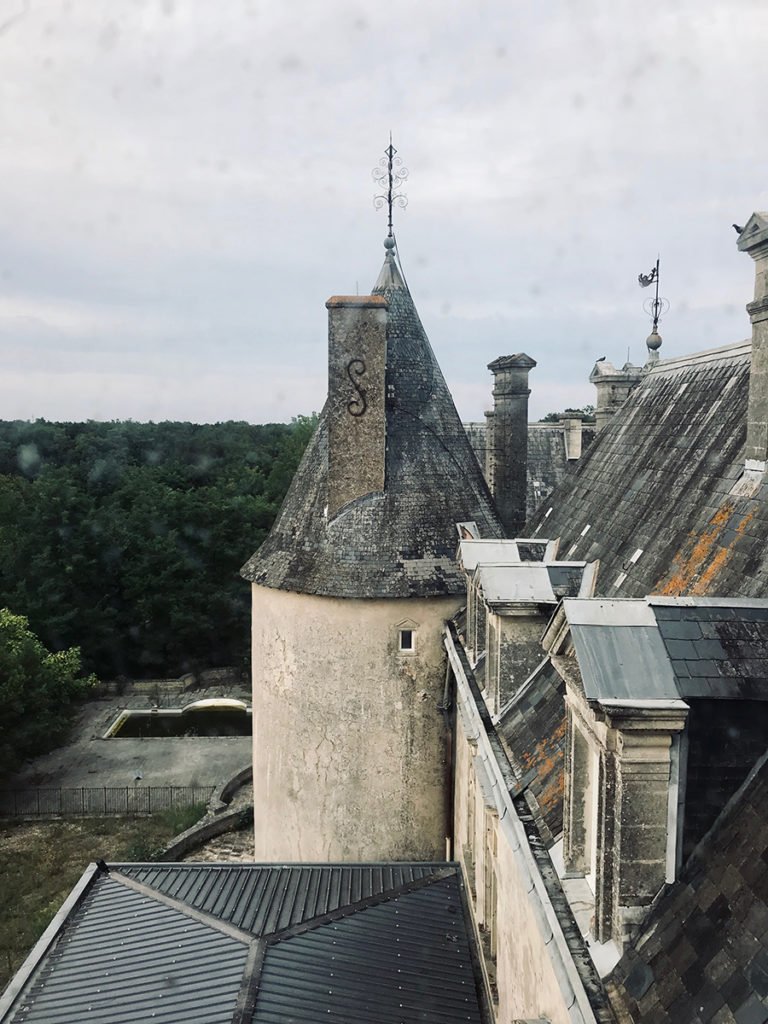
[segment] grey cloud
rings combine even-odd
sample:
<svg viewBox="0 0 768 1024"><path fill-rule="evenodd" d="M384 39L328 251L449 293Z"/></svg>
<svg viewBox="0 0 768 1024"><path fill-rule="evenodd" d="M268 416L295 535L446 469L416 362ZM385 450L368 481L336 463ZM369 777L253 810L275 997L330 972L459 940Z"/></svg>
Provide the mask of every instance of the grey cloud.
<svg viewBox="0 0 768 1024"><path fill-rule="evenodd" d="M0 57L3 67L0 239L0 296L15 301L13 317L0 320L0 363L12 367L20 337L29 355L56 352L45 373L19 374L5 396L19 415L125 415L140 418L287 418L323 403L325 297L371 286L382 258L383 218L373 212L371 171L392 129L409 171L410 208L398 216L397 233L409 283L464 416L480 418L488 386L485 363L505 351L525 349L539 361L532 379L534 412L590 400L586 376L596 355L640 359L647 325L635 276L661 252L671 311L662 329L666 355L744 337L752 268L735 251L730 224L768 201L763 177L768 145L760 130L765 75L761 44L768 26L768 10L756 2L652 3L650 8L601 0L543 5L487 0L476 7L396 0L385 7L335 2L193 4L153 0L38 4L0 9ZM74 316L57 322L55 311L69 306L83 311L79 337Z"/></svg>

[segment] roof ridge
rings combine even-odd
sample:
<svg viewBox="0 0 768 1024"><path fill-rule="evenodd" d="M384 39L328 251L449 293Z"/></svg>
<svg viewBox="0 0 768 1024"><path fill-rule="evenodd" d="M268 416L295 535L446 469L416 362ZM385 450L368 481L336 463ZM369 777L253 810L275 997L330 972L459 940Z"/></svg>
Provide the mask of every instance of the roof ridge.
<svg viewBox="0 0 768 1024"><path fill-rule="evenodd" d="M110 868L109 873L101 876L115 881L119 884L157 902L223 934L246 945L250 945L254 940L254 935L193 906L158 890L147 884Z"/></svg>
<svg viewBox="0 0 768 1024"><path fill-rule="evenodd" d="M733 357L750 354L752 345L751 339L744 340L726 345L660 360L651 367L648 372L649 377L658 376L668 370L714 361L727 356Z"/></svg>
<svg viewBox="0 0 768 1024"><path fill-rule="evenodd" d="M262 937L265 943L269 945L286 940L365 910L373 906L389 902L410 892L416 891L449 877L458 876L456 864L450 864L444 868L438 869L430 874L417 879L413 879L394 887L350 903L341 905L335 909L267 934Z"/></svg>

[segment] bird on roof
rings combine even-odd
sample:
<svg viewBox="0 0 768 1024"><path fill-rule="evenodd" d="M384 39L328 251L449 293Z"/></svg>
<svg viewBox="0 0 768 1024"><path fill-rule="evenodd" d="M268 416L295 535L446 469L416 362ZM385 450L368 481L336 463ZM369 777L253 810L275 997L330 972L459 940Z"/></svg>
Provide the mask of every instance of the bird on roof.
<svg viewBox="0 0 768 1024"><path fill-rule="evenodd" d="M739 234L743 233L744 229L744 226L740 226L734 223L733 225L732 225L735 231Z"/></svg>

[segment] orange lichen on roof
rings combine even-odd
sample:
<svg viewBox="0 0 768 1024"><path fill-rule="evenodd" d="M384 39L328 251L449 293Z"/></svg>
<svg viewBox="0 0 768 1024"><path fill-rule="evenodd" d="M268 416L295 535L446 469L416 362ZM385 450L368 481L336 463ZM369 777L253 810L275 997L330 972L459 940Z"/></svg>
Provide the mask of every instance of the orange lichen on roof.
<svg viewBox="0 0 768 1024"><path fill-rule="evenodd" d="M727 501L712 517L704 531L699 535L691 533L682 551L674 558L670 575L660 583L654 592L661 595L674 596L685 594L703 595L710 592L714 579L730 558L736 544L745 531L755 512L746 513L735 530L735 537L728 543L720 542L734 511L734 501Z"/></svg>
<svg viewBox="0 0 768 1024"><path fill-rule="evenodd" d="M566 725L564 717L555 730L540 739L532 751L525 752L520 758L525 770L535 769L542 788L537 795L539 805L545 813L556 808L563 798L564 784L564 758L562 746L565 734Z"/></svg>

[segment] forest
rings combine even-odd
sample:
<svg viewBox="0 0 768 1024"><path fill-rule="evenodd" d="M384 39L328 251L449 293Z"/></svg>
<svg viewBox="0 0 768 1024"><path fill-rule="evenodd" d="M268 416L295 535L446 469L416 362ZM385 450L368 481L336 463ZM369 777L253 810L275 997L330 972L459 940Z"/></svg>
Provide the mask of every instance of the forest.
<svg viewBox="0 0 768 1024"><path fill-rule="evenodd" d="M205 425L186 423L0 421L0 606L28 620L30 629L51 653L79 647L84 671L104 679L169 676L221 665L247 666L249 643L249 587L239 576L239 569L266 536L315 424L315 417L299 417L289 424L251 425L240 421Z"/></svg>

